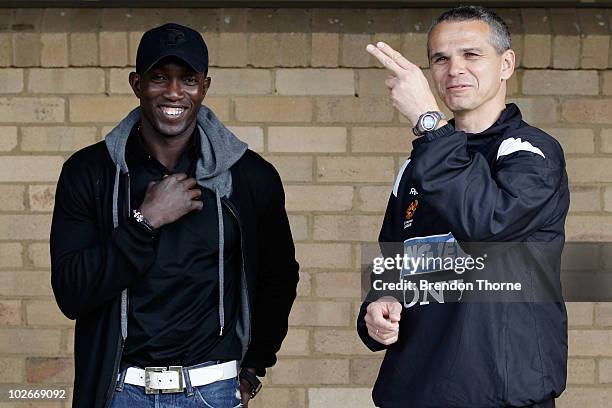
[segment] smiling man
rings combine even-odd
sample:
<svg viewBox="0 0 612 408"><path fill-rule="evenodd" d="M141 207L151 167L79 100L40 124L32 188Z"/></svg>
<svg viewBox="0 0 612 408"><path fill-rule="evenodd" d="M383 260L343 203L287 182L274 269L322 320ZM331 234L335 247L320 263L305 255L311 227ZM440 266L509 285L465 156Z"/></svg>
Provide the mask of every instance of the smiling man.
<svg viewBox="0 0 612 408"><path fill-rule="evenodd" d="M64 165L58 182L51 234L52 284L58 305L67 317L75 320L75 371L73 407L101 408L180 407L246 407L262 385L257 377L276 362L276 354L287 331L289 311L296 295L298 266L285 208L283 188L277 170L234 136L203 103L211 82L208 72L208 49L199 32L176 24L167 24L145 32L137 49L136 72L130 73L129 82L140 103L101 142L75 153Z"/></svg>
<svg viewBox="0 0 612 408"><path fill-rule="evenodd" d="M517 106L506 102L507 82L515 69L515 55L507 25L494 13L481 7L461 6L442 13L429 30L427 51L435 90L455 117L448 121L441 112L423 72L386 44L369 45L366 49L392 73L385 83L389 89L394 106L414 124L415 139L411 156L402 167L394 185L379 238L381 243L432 242L504 242L545 243L551 267L540 270L534 267L520 270L528 283L547 277L554 287L560 287L559 261L564 241L564 223L570 203L563 151L557 141L541 130L525 123ZM358 334L372 351L387 350L373 392L374 403L380 408L461 407L554 407L554 400L565 389L567 357L567 320L563 301L502 303L496 300L480 303L461 302L447 303L423 302L412 307L404 301L405 307L393 297L384 297L375 302L363 302L357 323ZM502 262L501 270L512 267Z"/></svg>

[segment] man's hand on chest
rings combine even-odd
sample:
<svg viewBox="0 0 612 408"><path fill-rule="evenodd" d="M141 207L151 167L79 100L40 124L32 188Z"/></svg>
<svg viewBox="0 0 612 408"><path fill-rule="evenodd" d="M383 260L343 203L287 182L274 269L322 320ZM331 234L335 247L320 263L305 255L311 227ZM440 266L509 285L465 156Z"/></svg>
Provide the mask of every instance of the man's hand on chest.
<svg viewBox="0 0 612 408"><path fill-rule="evenodd" d="M200 199L201 191L197 183L195 178L189 178L185 173L179 173L164 177L160 182L151 182L147 187L142 204L139 209L140 212L155 229L157 229L164 225L174 222L188 213L195 210L200 211L203 207L203 203Z"/></svg>

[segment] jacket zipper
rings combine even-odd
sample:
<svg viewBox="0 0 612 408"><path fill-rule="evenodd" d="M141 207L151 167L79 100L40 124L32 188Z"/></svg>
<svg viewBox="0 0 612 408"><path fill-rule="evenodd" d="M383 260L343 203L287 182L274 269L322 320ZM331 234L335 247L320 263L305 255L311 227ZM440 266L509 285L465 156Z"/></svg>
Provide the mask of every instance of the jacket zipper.
<svg viewBox="0 0 612 408"><path fill-rule="evenodd" d="M235 219L238 225L240 233L241 264L241 273L243 281L245 285L246 302L249 316L247 316L249 320L248 335L248 339L247 348L251 341L251 326L250 307L250 303L248 289L248 283L246 279L245 267L246 265L244 251L244 243L243 228L241 222L233 205L228 199L222 199L221 201L226 207Z"/></svg>
<svg viewBox="0 0 612 408"><path fill-rule="evenodd" d="M120 301L120 306L119 333L120 333L118 350L115 356L113 374L109 388L107 391L106 399L104 407L107 408L109 407L112 400L113 394L114 389L115 391L119 370L120 362L124 347L125 341L122 336L121 323L121 299ZM130 176L129 171L126 175L127 202L127 206L128 218L131 211L130 204L131 206L130 193L131 195L130 186ZM128 299L129 302L129 296Z"/></svg>

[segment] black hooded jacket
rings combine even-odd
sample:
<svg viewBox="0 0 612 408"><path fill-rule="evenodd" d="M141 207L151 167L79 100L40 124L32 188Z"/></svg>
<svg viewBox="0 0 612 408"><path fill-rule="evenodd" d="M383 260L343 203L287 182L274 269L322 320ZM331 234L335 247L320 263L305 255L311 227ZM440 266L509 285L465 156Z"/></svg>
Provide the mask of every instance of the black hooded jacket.
<svg viewBox="0 0 612 408"><path fill-rule="evenodd" d="M129 222L129 173L120 173L103 141L81 150L70 157L64 165L57 186L51 234L52 286L60 309L69 319L76 319L75 336L75 371L73 407L104 408L110 403L123 347L121 324L122 291L143 276L153 263L155 255L152 238ZM222 203L236 219L240 230L242 266L248 301L250 328L245 335L248 346L241 362L243 367L252 367L262 370L275 364L276 355L287 332L289 311L296 295L298 269L289 224L284 205L285 199L280 177L274 167L254 152L247 150L230 169L233 188L231 196L222 198ZM112 205L118 201L118 227L114 227ZM115 179L120 187L114 192Z"/></svg>
<svg viewBox="0 0 612 408"><path fill-rule="evenodd" d="M452 236L459 242L505 242L546 243L550 260L544 273L553 285L560 288L559 262L564 240L564 224L569 206L569 192L563 152L558 142L546 133L525 123L517 106L510 103L492 126L481 133L469 134L453 129L454 122L415 140L411 156L400 170L389 201L379 239L381 243L402 242L415 237L446 240ZM381 408L461 407L482 408L529 405L558 396L565 389L567 354L567 318L564 302L472 302L438 303L431 300L402 310L398 341L387 347L372 339L368 334L364 319L368 302L363 302L357 322L358 334L372 351L387 350L373 391L374 402Z"/></svg>

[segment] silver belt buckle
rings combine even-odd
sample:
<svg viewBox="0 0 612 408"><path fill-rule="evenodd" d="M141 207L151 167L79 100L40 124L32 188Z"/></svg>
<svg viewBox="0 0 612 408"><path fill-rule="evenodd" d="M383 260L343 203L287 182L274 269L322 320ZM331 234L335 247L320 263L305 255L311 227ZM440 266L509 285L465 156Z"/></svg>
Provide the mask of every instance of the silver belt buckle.
<svg viewBox="0 0 612 408"><path fill-rule="evenodd" d="M154 394L165 393L169 393L182 392L184 388L183 366L170 366L168 367L145 367L145 394ZM173 371L178 373L178 383L177 388L169 388L163 389L151 388L151 382L150 373L155 372L164 372L166 371Z"/></svg>

